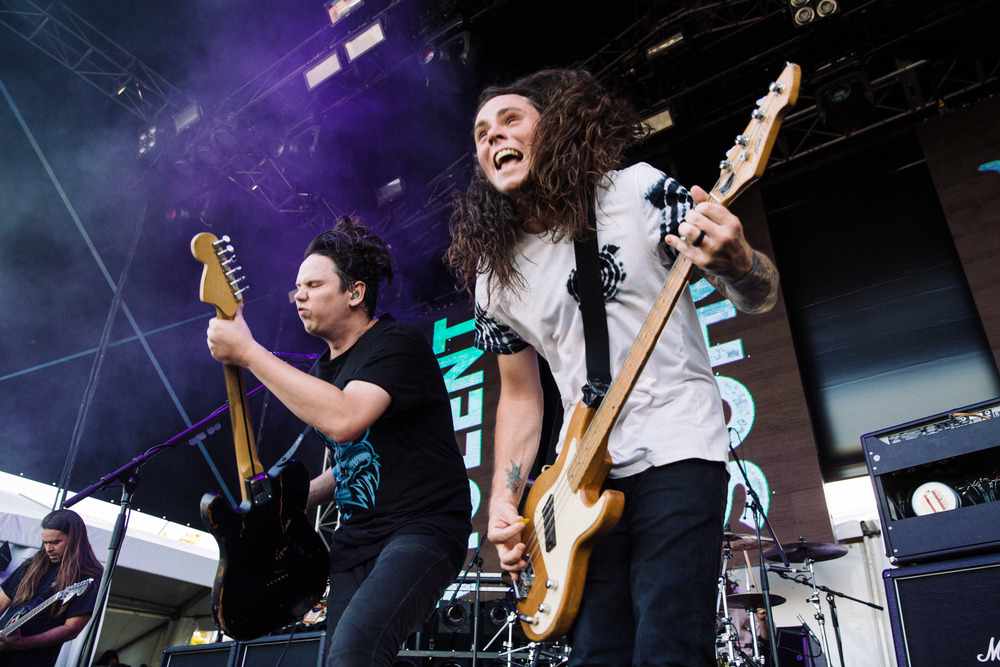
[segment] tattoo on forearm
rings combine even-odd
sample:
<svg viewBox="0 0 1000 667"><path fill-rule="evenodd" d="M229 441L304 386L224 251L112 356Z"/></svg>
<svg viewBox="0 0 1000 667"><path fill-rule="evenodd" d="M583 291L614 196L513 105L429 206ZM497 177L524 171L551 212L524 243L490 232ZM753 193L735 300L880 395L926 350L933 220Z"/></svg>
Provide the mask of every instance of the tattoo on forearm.
<svg viewBox="0 0 1000 667"><path fill-rule="evenodd" d="M777 300L778 284L778 276L777 271L772 262L755 250L750 270L737 281L733 282L718 280L718 283L712 281L717 288L721 285L725 295L738 310L751 313L768 311Z"/></svg>
<svg viewBox="0 0 1000 667"><path fill-rule="evenodd" d="M517 494L520 490L522 481L521 472L521 466L515 464L512 459L506 471L507 477L507 488L513 493Z"/></svg>

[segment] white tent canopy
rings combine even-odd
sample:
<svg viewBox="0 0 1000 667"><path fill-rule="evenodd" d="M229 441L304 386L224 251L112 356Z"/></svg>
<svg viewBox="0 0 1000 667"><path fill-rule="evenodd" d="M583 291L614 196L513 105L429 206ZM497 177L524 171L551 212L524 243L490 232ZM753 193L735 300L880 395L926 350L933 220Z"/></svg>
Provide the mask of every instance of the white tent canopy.
<svg viewBox="0 0 1000 667"><path fill-rule="evenodd" d="M218 562L218 548L211 534L132 511L111 586L109 600L97 644L99 653L109 647L122 652L122 661L130 664L157 663L163 647L186 642L196 627L212 627L210 615L210 592ZM0 578L5 577L41 545L41 520L52 508L57 492L56 488L0 472L0 542L9 541L14 558ZM88 497L71 508L81 515L88 527L89 538L96 554L103 564L107 559L113 530L120 511L115 505ZM75 665L83 639L83 635L63 649L58 665Z"/></svg>

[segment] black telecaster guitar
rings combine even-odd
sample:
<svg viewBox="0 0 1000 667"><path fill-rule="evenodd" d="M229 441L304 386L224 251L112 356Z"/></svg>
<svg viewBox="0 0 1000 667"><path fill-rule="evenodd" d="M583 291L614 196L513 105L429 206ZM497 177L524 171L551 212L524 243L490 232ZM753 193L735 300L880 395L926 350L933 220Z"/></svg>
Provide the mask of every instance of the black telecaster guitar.
<svg viewBox="0 0 1000 667"><path fill-rule="evenodd" d="M217 626L229 636L241 641L256 638L297 621L321 599L326 587L329 568L329 555L325 544L309 523L305 511L309 482L308 472L302 464L290 459L281 461L266 473L258 459L250 422L242 369L224 364L229 405L238 466L241 477L242 504L234 511L218 494L206 494L201 501L201 514L220 547L220 560L212 592L212 611ZM201 301L215 305L219 318L234 319L243 293L227 236L221 241L210 233L200 233L191 240L192 255L204 264L200 292Z"/></svg>
<svg viewBox="0 0 1000 667"><path fill-rule="evenodd" d="M527 564L519 578L517 609L526 635L535 642L559 638L569 630L579 608L589 556L596 542L615 526L624 508L624 497L617 491L599 491L613 463L607 451L609 433L689 279L693 264L682 254L673 263L668 276L622 366L599 408L588 408L581 402L572 416L561 452L554 465L539 476L526 498L524 512L527 522L522 532ZM726 206L763 173L782 119L797 99L800 76L799 66L790 63L753 112L751 121L721 165L721 175L708 198Z"/></svg>

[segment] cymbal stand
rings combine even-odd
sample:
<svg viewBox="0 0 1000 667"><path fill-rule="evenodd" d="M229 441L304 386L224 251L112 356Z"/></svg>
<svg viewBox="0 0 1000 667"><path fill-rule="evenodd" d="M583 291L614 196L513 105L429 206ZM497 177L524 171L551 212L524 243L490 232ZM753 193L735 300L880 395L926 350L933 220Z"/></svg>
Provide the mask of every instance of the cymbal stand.
<svg viewBox="0 0 1000 667"><path fill-rule="evenodd" d="M520 649L513 649L514 642L513 637L514 624L518 621L517 613L509 610L505 623L484 646L484 651L489 650L490 646L499 638L502 633L507 632L507 640L503 643L507 650L505 653L507 667L513 666L512 656L515 651Z"/></svg>
<svg viewBox="0 0 1000 667"><path fill-rule="evenodd" d="M717 614L721 607L723 623L726 633L726 647L727 655L731 658L734 656L738 641L738 633L732 621L727 601L728 587L726 573L728 569L728 563L732 558L732 550L729 544L725 543L723 547L723 565L718 581Z"/></svg>
<svg viewBox="0 0 1000 667"><path fill-rule="evenodd" d="M759 551L762 555L761 524L766 527L775 545L785 567L789 567L790 563L768 520L756 491L750 481L745 469L743 461L739 458L730 440L729 449L745 482L746 503L753 513L755 534ZM764 600L769 644L772 661L776 661L778 650L773 618L768 578L765 560L761 554L759 559L760 567L761 590Z"/></svg>
<svg viewBox="0 0 1000 667"><path fill-rule="evenodd" d="M814 569L814 560L806 558L804 562L808 568L813 594L806 600L813 603L815 610L814 617L817 621L822 639L824 652L827 656L831 655L829 647L828 636L825 623L825 616L823 613L816 581Z"/></svg>

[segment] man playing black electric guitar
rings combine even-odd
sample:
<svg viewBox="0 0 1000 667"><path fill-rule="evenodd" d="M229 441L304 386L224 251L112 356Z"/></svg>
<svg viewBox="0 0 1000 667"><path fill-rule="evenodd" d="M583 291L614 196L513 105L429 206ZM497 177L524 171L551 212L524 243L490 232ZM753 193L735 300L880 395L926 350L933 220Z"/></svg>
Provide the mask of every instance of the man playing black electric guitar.
<svg viewBox="0 0 1000 667"><path fill-rule="evenodd" d="M332 537L330 591L327 603L327 665L389 665L407 636L425 620L463 564L472 522L469 482L454 435L450 404L438 363L424 334L415 326L374 315L380 283L392 279L391 259L386 244L366 226L344 217L334 229L318 236L308 247L296 280L295 304L306 331L327 343L317 378L284 363L255 341L240 310L233 320L214 318L208 328L208 345L216 360L248 369L289 409L318 432L333 454L334 466L310 482L308 507L336 501L341 524Z"/></svg>

